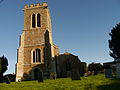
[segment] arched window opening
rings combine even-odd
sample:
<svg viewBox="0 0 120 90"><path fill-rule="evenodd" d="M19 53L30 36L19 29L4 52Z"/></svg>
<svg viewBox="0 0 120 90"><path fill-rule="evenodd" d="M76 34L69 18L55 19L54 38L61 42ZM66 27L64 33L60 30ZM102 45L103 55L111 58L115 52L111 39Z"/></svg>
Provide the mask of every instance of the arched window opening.
<svg viewBox="0 0 120 90"><path fill-rule="evenodd" d="M35 28L36 23L34 22L36 22L35 18L35 14L33 14L32 17L32 28Z"/></svg>
<svg viewBox="0 0 120 90"><path fill-rule="evenodd" d="M40 62L41 62L41 53L40 49L35 49L33 52L33 63Z"/></svg>
<svg viewBox="0 0 120 90"><path fill-rule="evenodd" d="M41 27L41 15L39 14L37 14L37 27Z"/></svg>
<svg viewBox="0 0 120 90"><path fill-rule="evenodd" d="M33 62L35 62L35 51L33 51Z"/></svg>
<svg viewBox="0 0 120 90"><path fill-rule="evenodd" d="M40 62L40 49L36 49L36 62Z"/></svg>

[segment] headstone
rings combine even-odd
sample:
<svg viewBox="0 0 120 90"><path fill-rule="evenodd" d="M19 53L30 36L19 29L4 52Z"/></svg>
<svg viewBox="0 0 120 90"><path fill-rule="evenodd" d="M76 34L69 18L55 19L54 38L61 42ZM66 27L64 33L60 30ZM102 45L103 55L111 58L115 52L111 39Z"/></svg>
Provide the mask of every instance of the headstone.
<svg viewBox="0 0 120 90"><path fill-rule="evenodd" d="M6 84L10 84L10 80L8 76L6 76Z"/></svg>
<svg viewBox="0 0 120 90"><path fill-rule="evenodd" d="M74 69L75 70L71 70L71 79L74 80L80 80L80 75L78 70Z"/></svg>
<svg viewBox="0 0 120 90"><path fill-rule="evenodd" d="M56 77L56 72L50 72L50 79L54 79L55 81Z"/></svg>
<svg viewBox="0 0 120 90"><path fill-rule="evenodd" d="M120 78L120 63L116 63L116 77L119 78Z"/></svg>
<svg viewBox="0 0 120 90"><path fill-rule="evenodd" d="M94 75L97 75L98 73L98 71L96 69L94 72Z"/></svg>
<svg viewBox="0 0 120 90"><path fill-rule="evenodd" d="M113 77L112 72L112 70L110 69L105 69L104 71L106 79L107 78L112 78Z"/></svg>
<svg viewBox="0 0 120 90"><path fill-rule="evenodd" d="M89 76L90 76L94 74L94 71L89 71L86 73L88 77Z"/></svg>
<svg viewBox="0 0 120 90"><path fill-rule="evenodd" d="M37 77L38 81L39 82L43 82L43 75L41 71L39 71L38 74L38 79Z"/></svg>
<svg viewBox="0 0 120 90"><path fill-rule="evenodd" d="M50 71L49 69L50 73L50 79L56 79L56 63L54 59L52 59L50 63Z"/></svg>

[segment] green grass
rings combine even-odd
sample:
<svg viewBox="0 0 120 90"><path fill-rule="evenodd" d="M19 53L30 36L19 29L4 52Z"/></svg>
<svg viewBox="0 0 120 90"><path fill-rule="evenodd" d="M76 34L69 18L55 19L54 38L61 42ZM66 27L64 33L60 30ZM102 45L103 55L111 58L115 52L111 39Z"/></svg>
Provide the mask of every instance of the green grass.
<svg viewBox="0 0 120 90"><path fill-rule="evenodd" d="M53 80L44 80L44 83L39 83L36 81L31 81L15 82L10 83L12 84L0 83L0 90L120 90L120 80L113 79L109 79L105 78L103 74L100 74L96 76L82 77L81 76L81 80L77 80L73 81L69 78L64 78Z"/></svg>

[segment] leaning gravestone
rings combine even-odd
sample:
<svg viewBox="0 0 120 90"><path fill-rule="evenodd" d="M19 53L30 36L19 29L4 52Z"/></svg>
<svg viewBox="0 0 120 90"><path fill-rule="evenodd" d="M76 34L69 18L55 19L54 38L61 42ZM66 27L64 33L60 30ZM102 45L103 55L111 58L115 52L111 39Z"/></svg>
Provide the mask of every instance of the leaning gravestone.
<svg viewBox="0 0 120 90"><path fill-rule="evenodd" d="M8 76L6 76L6 84L10 84L10 80Z"/></svg>
<svg viewBox="0 0 120 90"><path fill-rule="evenodd" d="M116 63L116 77L119 78L120 78L120 63Z"/></svg>

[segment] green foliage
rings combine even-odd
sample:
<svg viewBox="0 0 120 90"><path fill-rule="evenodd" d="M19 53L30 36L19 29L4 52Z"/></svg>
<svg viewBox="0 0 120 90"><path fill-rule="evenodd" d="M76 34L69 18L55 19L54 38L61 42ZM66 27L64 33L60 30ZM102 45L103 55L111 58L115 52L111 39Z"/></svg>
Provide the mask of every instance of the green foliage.
<svg viewBox="0 0 120 90"><path fill-rule="evenodd" d="M110 56L114 58L116 61L119 60L120 60L120 23L116 25L111 31L112 32L108 34L111 36L111 40L109 40L109 47L111 51L110 52Z"/></svg>
<svg viewBox="0 0 120 90"><path fill-rule="evenodd" d="M64 78L53 80L45 80L44 83L39 83L36 81L31 81L17 82L13 82L10 84L6 84L4 83L0 84L0 90L120 90L119 84L120 86L120 81L118 80L110 79L106 79L103 74L100 74L100 75L85 77L81 77L81 80L75 80L73 81L69 78Z"/></svg>
<svg viewBox="0 0 120 90"><path fill-rule="evenodd" d="M95 66L94 63L92 63L88 65L88 71L94 71Z"/></svg>
<svg viewBox="0 0 120 90"><path fill-rule="evenodd" d="M92 63L88 65L88 71L102 71L103 70L103 66L99 63Z"/></svg>

